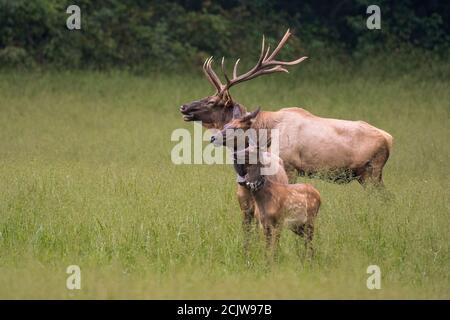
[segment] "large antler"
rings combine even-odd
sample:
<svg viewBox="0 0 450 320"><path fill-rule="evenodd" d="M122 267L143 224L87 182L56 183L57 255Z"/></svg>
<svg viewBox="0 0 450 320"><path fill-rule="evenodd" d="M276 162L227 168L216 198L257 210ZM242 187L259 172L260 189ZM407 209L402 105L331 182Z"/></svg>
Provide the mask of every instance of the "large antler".
<svg viewBox="0 0 450 320"><path fill-rule="evenodd" d="M291 35L289 28L277 46L269 56L271 46L265 47L265 37L263 37L260 56L258 61L256 65L251 69L247 72L241 75L237 76L237 69L240 59L237 60L234 66L233 71L233 76L230 80L225 71L224 62L224 58L222 58L222 70L224 74L227 84L222 86L222 91L227 90L234 85L238 83L250 80L257 77L261 75L273 73L278 72L289 72L284 66L288 66L295 65L301 62L307 58L306 56L300 58L296 60L288 62L275 60L277 55L286 43L288 39Z"/></svg>
<svg viewBox="0 0 450 320"><path fill-rule="evenodd" d="M211 58L206 59L203 65L203 70L205 74L208 79L213 85L217 90L218 94L219 93L223 90L225 86L222 83L220 79L214 71L211 66L212 61L214 57L209 57Z"/></svg>
<svg viewBox="0 0 450 320"><path fill-rule="evenodd" d="M288 72L288 70L284 67L298 64L307 58L306 56L290 62L274 60L277 55L286 43L291 34L289 29L288 29L279 43L269 56L271 46L265 47L265 37L263 37L260 56L256 65L249 71L241 75L237 76L237 69L240 59L237 59L233 69L233 76L231 80L225 72L224 59L223 57L221 62L222 71L226 80L226 85L222 84L221 80L214 71L211 66L213 57L208 58L205 62L203 66L204 73L220 94L227 93L228 89L238 83L250 80L261 75L279 72Z"/></svg>

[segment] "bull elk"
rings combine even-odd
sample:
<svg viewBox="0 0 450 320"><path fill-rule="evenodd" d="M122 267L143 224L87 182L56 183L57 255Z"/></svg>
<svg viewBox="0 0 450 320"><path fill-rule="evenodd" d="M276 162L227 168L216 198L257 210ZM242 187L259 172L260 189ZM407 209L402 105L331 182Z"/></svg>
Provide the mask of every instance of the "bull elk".
<svg viewBox="0 0 450 320"><path fill-rule="evenodd" d="M370 182L378 185L382 185L382 171L391 151L393 140L390 134L363 121L349 121L318 117L303 108L286 108L273 112L261 112L259 119L260 126L269 129L279 129L281 139L280 144L280 156L284 161L286 171L292 182L298 173L302 175L312 175L318 173L329 173L327 177L339 182L347 182L356 178L362 185ZM233 77L230 79L225 71L224 58L221 65L226 84L223 83L212 68L212 57L208 58L203 65L203 70L207 78L216 89L216 94L181 106L180 110L185 121L201 121L204 127L220 129L233 118L233 113L237 111L242 114L246 113L245 107L233 101L229 91L231 87L239 83L250 80L262 75L278 72L288 72L286 67L298 64L308 57L303 57L289 62L276 60L276 57L289 38L291 34L288 29L275 49L271 53L270 46L266 48L264 37L263 38L260 56L255 66L245 73L238 75L237 70L240 59L236 61L233 70ZM342 173L346 173L344 180Z"/></svg>
<svg viewBox="0 0 450 320"><path fill-rule="evenodd" d="M326 177L337 182L348 182L355 179L362 185L370 184L383 185L382 171L391 151L393 140L390 134L363 121L349 121L318 117L302 108L284 108L274 112L262 111L248 121L261 129L279 129L279 155L284 163L284 167L290 182L294 182L297 174L310 176L321 173L320 177ZM207 128L215 128L220 130L233 119L233 114L247 114L246 108L233 100L229 91L232 86L255 78L264 75L279 72L288 72L287 67L298 64L308 57L303 57L289 62L277 60L276 57L292 34L287 30L280 42L272 52L266 47L264 37L262 43L260 56L255 66L245 73L238 75L239 58L235 63L232 78L228 76L225 71L224 59L222 59L222 71L226 81L224 85L212 67L212 57L205 61L203 68L206 77L216 90L215 94L181 106L180 110L185 121L201 121L203 126ZM238 184L238 198L241 209L244 214L244 221L250 220L254 213L254 206L253 199L247 189Z"/></svg>

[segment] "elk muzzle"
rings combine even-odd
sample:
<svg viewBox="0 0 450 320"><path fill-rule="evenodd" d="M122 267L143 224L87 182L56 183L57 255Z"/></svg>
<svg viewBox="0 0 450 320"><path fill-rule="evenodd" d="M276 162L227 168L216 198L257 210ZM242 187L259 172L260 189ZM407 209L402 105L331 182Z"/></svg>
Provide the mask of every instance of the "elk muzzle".
<svg viewBox="0 0 450 320"><path fill-rule="evenodd" d="M217 133L211 136L210 140L211 144L212 142L216 147L223 146L225 141L225 137L223 135L221 131L218 131Z"/></svg>

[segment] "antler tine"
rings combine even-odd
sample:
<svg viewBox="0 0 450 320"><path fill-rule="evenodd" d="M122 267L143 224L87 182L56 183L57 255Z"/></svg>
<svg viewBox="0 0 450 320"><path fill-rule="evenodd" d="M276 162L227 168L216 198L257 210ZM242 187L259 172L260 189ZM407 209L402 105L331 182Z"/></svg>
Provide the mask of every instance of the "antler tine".
<svg viewBox="0 0 450 320"><path fill-rule="evenodd" d="M286 69L280 66L275 66L275 67L268 69L263 69L251 75L244 79L240 79L234 83L233 84L245 81L250 80L257 77L261 75L268 74L276 72L283 72L288 73L290 72Z"/></svg>
<svg viewBox="0 0 450 320"><path fill-rule="evenodd" d="M265 60L265 56L267 55L265 47L265 37L263 34L261 49L260 56L256 65L250 70L244 74L238 77L237 74L237 65L240 59L237 60L234 67L233 74L233 79L227 83L226 89L227 88L228 88L234 84L243 81L241 78L246 78L255 72L261 67Z"/></svg>
<svg viewBox="0 0 450 320"><path fill-rule="evenodd" d="M237 60L233 69L233 78L230 80L225 72L224 59L222 59L222 70L227 81L226 85L221 87L221 91L226 91L235 84L249 80L261 75L277 72L288 72L288 70L282 66L290 66L298 64L308 57L302 57L292 61L281 61L275 60L275 58L286 43L291 35L290 30L288 29L274 50L270 53L270 46L266 47L264 34L262 40L260 56L255 66L248 71L238 76L237 73L237 69L240 59ZM210 68L211 60L207 64L207 68ZM217 79L217 75L213 74L212 77ZM220 80L218 80L220 84Z"/></svg>
<svg viewBox="0 0 450 320"><path fill-rule="evenodd" d="M207 70L207 65L209 61L209 59L212 57L210 57L206 59L203 65L203 70L206 76L207 76L210 81L211 79L211 78Z"/></svg>
<svg viewBox="0 0 450 320"><path fill-rule="evenodd" d="M226 73L224 65L224 57L222 57L221 65L222 71L226 80L227 84L228 86L230 82L230 80L227 74Z"/></svg>
<svg viewBox="0 0 450 320"><path fill-rule="evenodd" d="M206 59L203 65L203 71L208 80L216 89L216 90L220 90L219 89L216 82L214 80L209 73L207 67L209 62L212 57L210 57Z"/></svg>
<svg viewBox="0 0 450 320"><path fill-rule="evenodd" d="M270 51L270 44L268 47L265 55L263 61L266 61L267 59L267 57Z"/></svg>
<svg viewBox="0 0 450 320"><path fill-rule="evenodd" d="M220 79L214 71L211 66L213 59L213 57L211 56L208 61L206 65L206 68L209 75L214 83L216 87L218 92L219 92L223 89L224 85L222 83Z"/></svg>
<svg viewBox="0 0 450 320"><path fill-rule="evenodd" d="M212 63L213 59L211 59L209 63L209 64L208 68L212 76L217 83L220 88L224 87L223 86L223 85L220 79L212 68Z"/></svg>
<svg viewBox="0 0 450 320"><path fill-rule="evenodd" d="M258 61L257 66L262 65L260 64L264 61L265 45L265 37L263 34L262 43L260 57Z"/></svg>
<svg viewBox="0 0 450 320"><path fill-rule="evenodd" d="M241 58L238 58L235 63L233 70L233 78L237 78L237 67L239 63L240 59Z"/></svg>
<svg viewBox="0 0 450 320"><path fill-rule="evenodd" d="M291 34L290 31L290 29L288 29L279 43L278 46L277 46L269 57L268 60L272 60L275 57L285 44L287 40L288 40Z"/></svg>
<svg viewBox="0 0 450 320"><path fill-rule="evenodd" d="M268 65L279 65L288 66L295 65L299 63L308 58L307 55L296 60L288 62L283 61L279 61L275 60L271 61Z"/></svg>

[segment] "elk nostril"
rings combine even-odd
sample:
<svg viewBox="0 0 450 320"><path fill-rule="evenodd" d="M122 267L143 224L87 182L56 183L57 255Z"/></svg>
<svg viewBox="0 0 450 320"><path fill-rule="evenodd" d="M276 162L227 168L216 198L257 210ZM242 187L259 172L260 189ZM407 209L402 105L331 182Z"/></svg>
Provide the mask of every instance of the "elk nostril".
<svg viewBox="0 0 450 320"><path fill-rule="evenodd" d="M186 107L186 105L182 105L181 107L180 105L180 110L183 111L185 111Z"/></svg>

